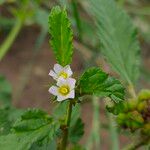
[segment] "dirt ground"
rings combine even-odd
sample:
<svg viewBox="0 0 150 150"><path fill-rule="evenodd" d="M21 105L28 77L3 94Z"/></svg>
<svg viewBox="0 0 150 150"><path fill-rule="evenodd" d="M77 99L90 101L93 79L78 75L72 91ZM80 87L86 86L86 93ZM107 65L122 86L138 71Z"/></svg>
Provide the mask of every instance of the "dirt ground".
<svg viewBox="0 0 150 150"><path fill-rule="evenodd" d="M34 57L33 50L34 44L36 39L38 35L39 30L36 28L24 28L19 35L11 48L9 52L4 59L0 63L0 74L5 75L12 85L13 89L13 104L17 107L21 108L36 107L44 109L50 113L51 113L54 106L51 100L50 95L48 92L49 85L53 81L51 77L48 76L49 71L53 66L56 62L56 61L50 48L48 40L50 39L47 37L42 46L40 51L37 55L30 74L28 74L28 70L33 57ZM86 102L82 104L82 117L85 124L85 134L81 142L82 144L86 142L89 133L90 133L92 118L92 108L90 103ZM75 73L79 75L82 71L84 67L83 59L81 55L80 55L76 50L74 54L72 68ZM110 149L108 141L109 135L106 130L102 130L102 140L103 150L108 150ZM144 64L148 69L150 66L150 54L147 47L143 53L147 58ZM125 146L130 140L123 136L120 136L121 146ZM101 122L107 122L104 116L104 109L103 106L100 113L101 117ZM24 84L25 88L21 89ZM24 83L28 80L27 84ZM150 85L146 85L147 87Z"/></svg>

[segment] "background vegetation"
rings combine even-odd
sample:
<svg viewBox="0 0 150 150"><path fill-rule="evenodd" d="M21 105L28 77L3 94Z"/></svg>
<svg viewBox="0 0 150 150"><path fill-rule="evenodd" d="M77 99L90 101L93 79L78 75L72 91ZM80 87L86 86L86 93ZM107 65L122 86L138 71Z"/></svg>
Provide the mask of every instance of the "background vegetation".
<svg viewBox="0 0 150 150"><path fill-rule="evenodd" d="M73 30L74 37L73 40L74 51L72 68L75 72L75 76L80 75L83 70L91 66L97 66L102 68L105 72L118 78L126 88L126 99L135 99L140 103L140 94L141 89L146 89L150 88L150 9L150 4L149 0L116 0L115 3L102 0L57 0L0 0L0 7L0 71L0 135L7 135L15 121L19 117L25 112L25 108L30 108L34 107L43 109L50 113L54 112L56 119L65 109L65 107L60 109L58 105L54 111L55 104L47 91L51 80L48 76L49 71L56 62L49 43L50 38L49 33L48 19L51 8L56 5L66 8ZM82 106L81 110L77 107L78 116L75 111L74 123L78 120L77 128L81 130L76 134L72 129L72 135L69 139L73 144L80 140L80 144L87 149L110 149L115 150L124 148L129 149L141 147L144 149L149 149L149 139L145 138L142 139L138 136L140 131L134 132L137 128L144 129L143 125L139 116L139 109L136 113L131 114L135 108L132 104L124 104L133 107L128 109L128 113L137 119L133 123L125 125L124 121L132 122L129 117L123 118L125 113L123 109L110 107L110 103L105 99L104 102L97 97L85 96L82 101ZM37 145L27 145L31 141L36 133L32 136L25 135L25 143L20 143L20 146L24 145L33 149L37 149ZM39 119L47 117L44 113L31 110L27 112L33 111L37 115L42 114ZM6 144L2 141L14 139L13 134L5 139L0 140L0 144ZM51 147L55 148L56 143L52 142L46 147L42 149L47 149ZM46 118L46 124L50 124L52 118ZM80 112L82 116L83 122L79 118ZM15 143L13 142L9 144L15 147ZM76 145L75 149L80 149L80 146ZM17 128L19 122L16 126L16 131L21 131ZM115 94L111 98L116 100ZM69 59L65 59L67 65ZM42 129L46 131L50 129L46 128ZM27 117L30 114L23 114ZM147 113L148 121L150 117ZM83 137L83 127L85 133ZM150 130L147 131L149 137ZM116 120L116 114L119 116ZM113 112L108 114L108 111ZM107 111L105 108L107 105ZM40 138L42 135L38 135Z"/></svg>

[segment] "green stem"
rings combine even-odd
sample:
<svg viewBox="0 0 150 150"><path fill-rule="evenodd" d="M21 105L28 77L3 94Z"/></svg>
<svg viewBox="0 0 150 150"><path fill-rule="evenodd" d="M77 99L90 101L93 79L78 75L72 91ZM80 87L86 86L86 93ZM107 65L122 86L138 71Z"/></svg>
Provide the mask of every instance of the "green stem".
<svg viewBox="0 0 150 150"><path fill-rule="evenodd" d="M133 85L131 83L128 87L129 94L130 94L132 98L136 99L137 95L136 97L136 93Z"/></svg>
<svg viewBox="0 0 150 150"><path fill-rule="evenodd" d="M73 102L69 101L68 106L67 114L66 118L65 127L63 130L63 135L61 143L60 150L66 150L67 146L68 138L69 128L71 119L72 109L72 103Z"/></svg>
<svg viewBox="0 0 150 150"><path fill-rule="evenodd" d="M23 20L19 19L17 19L16 23L12 29L2 45L1 44L0 51L0 62L2 59L8 51L11 46L13 43L21 28L23 23Z"/></svg>
<svg viewBox="0 0 150 150"><path fill-rule="evenodd" d="M79 40L82 41L82 29L81 24L80 15L78 9L78 7L77 0L71 0L72 8L74 16L76 23L76 24L78 31Z"/></svg>
<svg viewBox="0 0 150 150"><path fill-rule="evenodd" d="M100 118L99 111L100 113L99 98L97 97L93 97L92 103L93 105L93 116L92 129L88 142L86 146L86 148L87 150L91 150L94 145L95 149L95 150L99 150L101 146L100 145L100 140L101 142L100 135Z"/></svg>
<svg viewBox="0 0 150 150"><path fill-rule="evenodd" d="M119 150L119 146L118 135L116 124L115 122L112 114L108 113L109 124L109 128L111 141L112 145L111 143L111 150Z"/></svg>

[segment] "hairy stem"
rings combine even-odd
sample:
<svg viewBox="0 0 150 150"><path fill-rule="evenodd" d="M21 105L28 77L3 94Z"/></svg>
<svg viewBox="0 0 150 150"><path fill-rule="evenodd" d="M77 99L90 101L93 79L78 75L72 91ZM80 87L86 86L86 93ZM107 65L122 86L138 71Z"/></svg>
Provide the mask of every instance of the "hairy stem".
<svg viewBox="0 0 150 150"><path fill-rule="evenodd" d="M69 128L71 119L72 109L72 103L73 102L69 101L68 106L67 114L66 118L65 127L63 130L63 135L61 143L60 150L66 150L67 146L68 138Z"/></svg>

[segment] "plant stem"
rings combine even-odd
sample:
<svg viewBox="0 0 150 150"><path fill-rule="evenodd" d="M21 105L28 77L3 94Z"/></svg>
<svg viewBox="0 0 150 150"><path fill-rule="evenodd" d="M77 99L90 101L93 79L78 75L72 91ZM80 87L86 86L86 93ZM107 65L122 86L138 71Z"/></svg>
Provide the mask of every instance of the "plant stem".
<svg viewBox="0 0 150 150"><path fill-rule="evenodd" d="M129 94L130 94L132 98L136 98L137 97L136 94L134 87L131 83L128 87Z"/></svg>
<svg viewBox="0 0 150 150"><path fill-rule="evenodd" d="M82 41L82 33L81 22L79 13L78 8L77 0L71 0L72 8L74 16L76 23L76 24L78 31L79 40Z"/></svg>
<svg viewBox="0 0 150 150"><path fill-rule="evenodd" d="M11 46L19 32L22 26L23 22L23 20L19 19L17 19L16 23L5 40L3 44L1 45L0 50L0 62L5 55Z"/></svg>
<svg viewBox="0 0 150 150"><path fill-rule="evenodd" d="M100 140L101 142L100 137L100 114L99 116L100 109L99 102L99 98L94 96L92 101L93 107L93 116L92 129L89 139L87 143L86 148L87 150L91 150L94 145L95 149L95 150L99 150L101 146L100 145Z"/></svg>
<svg viewBox="0 0 150 150"><path fill-rule="evenodd" d="M115 122L112 114L108 113L109 123L109 128L111 141L112 145L111 143L111 150L119 150L119 145L118 136L116 124Z"/></svg>
<svg viewBox="0 0 150 150"><path fill-rule="evenodd" d="M68 106L67 114L66 118L65 127L63 130L63 137L62 138L60 150L66 150L68 139L69 128L71 119L72 109L72 103L73 102L69 101Z"/></svg>
<svg viewBox="0 0 150 150"><path fill-rule="evenodd" d="M100 117L99 112L100 114L99 98L95 97L94 96L93 103L94 112L93 116L94 114L93 119L93 129L95 130L93 130L95 137L94 135L95 145L95 149L98 150L100 149L100 140L101 142L100 137Z"/></svg>

